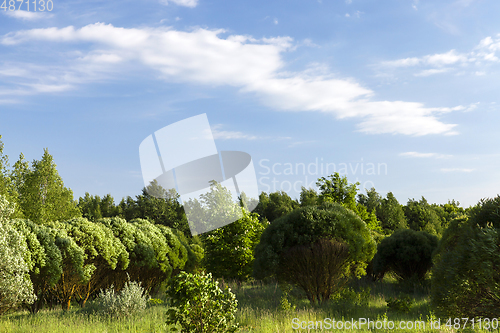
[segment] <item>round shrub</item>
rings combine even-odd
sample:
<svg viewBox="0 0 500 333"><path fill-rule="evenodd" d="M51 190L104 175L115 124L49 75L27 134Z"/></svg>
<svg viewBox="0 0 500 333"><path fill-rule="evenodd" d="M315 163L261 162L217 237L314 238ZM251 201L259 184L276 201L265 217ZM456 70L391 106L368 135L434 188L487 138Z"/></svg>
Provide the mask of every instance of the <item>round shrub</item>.
<svg viewBox="0 0 500 333"><path fill-rule="evenodd" d="M291 254L308 256L318 259L316 265L323 265L322 256L327 252L336 253L338 257L337 263L331 266L342 270L341 274L335 275L339 278L364 275L367 263L374 257L376 245L366 224L355 213L339 204L335 203L327 203L319 207L309 206L297 209L290 213L272 222L263 233L255 251L254 274L256 278L261 279L271 276L296 284L294 280L294 274L282 274L290 259ZM328 280L337 273L324 273L321 269L315 271ZM324 299L318 291L311 301ZM297 265L303 269L307 269L306 265ZM347 251L349 256L343 259Z"/></svg>
<svg viewBox="0 0 500 333"><path fill-rule="evenodd" d="M211 333L234 332L238 329L238 324L233 324L237 307L237 301L235 296L227 286L223 292L219 287L217 282L213 280L211 274L194 274L183 272L171 279L167 295L171 298L170 306L167 312L167 325L176 325L170 329L174 330L181 326L180 332Z"/></svg>
<svg viewBox="0 0 500 333"><path fill-rule="evenodd" d="M451 222L444 234L434 259L435 263L432 272L431 303L440 316L479 318L498 318L500 304L500 195L495 198L483 200L470 211L470 218L465 217L457 218Z"/></svg>
<svg viewBox="0 0 500 333"><path fill-rule="evenodd" d="M437 247L438 241L437 237L424 231L416 231L409 229L402 229L395 232L389 237L382 240L378 247L378 251L374 258L373 265L373 270L376 275L383 275L388 272L392 272L400 280L408 280L414 278L422 281L432 266L432 255Z"/></svg>
<svg viewBox="0 0 500 333"><path fill-rule="evenodd" d="M141 312L146 308L149 298L146 294L140 283L127 281L122 290L118 293L116 293L113 286L101 292L96 300L99 308L100 312L113 317L122 317Z"/></svg>

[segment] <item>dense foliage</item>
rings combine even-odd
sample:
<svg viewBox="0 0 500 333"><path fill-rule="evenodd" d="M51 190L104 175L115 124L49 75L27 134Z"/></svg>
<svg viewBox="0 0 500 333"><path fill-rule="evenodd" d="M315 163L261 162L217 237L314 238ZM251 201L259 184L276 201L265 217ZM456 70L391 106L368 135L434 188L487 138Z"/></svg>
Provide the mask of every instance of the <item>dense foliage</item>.
<svg viewBox="0 0 500 333"><path fill-rule="evenodd" d="M373 261L373 270L376 275L383 275L388 272L392 272L399 280L408 280L414 278L422 281L432 266L432 255L437 246L438 242L437 237L426 232L422 231L416 231L409 229L403 229L395 232L389 237L382 240L378 247L378 249Z"/></svg>
<svg viewBox="0 0 500 333"><path fill-rule="evenodd" d="M259 215L261 220L273 221L278 218L290 212L299 207L299 203L291 198L286 192L280 191L282 192L274 192L269 194L262 192L259 197L259 202L257 206L254 211L256 213Z"/></svg>
<svg viewBox="0 0 500 333"><path fill-rule="evenodd" d="M417 201L413 199L410 199L404 209L405 214L409 228L416 231L425 231L431 234L436 235L441 235L443 231L442 221L438 215L433 207L428 203L426 199L422 197L420 201Z"/></svg>
<svg viewBox="0 0 500 333"><path fill-rule="evenodd" d="M23 256L27 249L24 237L10 225L8 219L14 210L13 206L0 194L0 314L18 306L21 302L33 303L37 297L33 293L33 287L28 275L29 268L24 259Z"/></svg>
<svg viewBox="0 0 500 333"><path fill-rule="evenodd" d="M236 312L238 303L235 296L227 286L224 290L220 289L217 282L213 280L211 274L193 274L182 272L171 280L167 295L172 299L167 314L167 324L172 325L171 330L177 329L182 332L204 333L235 332L238 327L234 322Z"/></svg>
<svg viewBox="0 0 500 333"><path fill-rule="evenodd" d="M41 160L35 160L30 164L21 156L14 166L13 174L15 187L18 194L18 203L22 211L24 217L36 223L46 223L50 221L66 220L75 217L82 216L74 201L72 191L64 186L62 179L57 172L53 157L49 154L46 148Z"/></svg>
<svg viewBox="0 0 500 333"><path fill-rule="evenodd" d="M483 200L470 210L470 218L464 217L453 220L445 232L435 256L435 263L432 273L432 279L431 300L433 305L441 315L460 317L466 317L493 318L498 316L500 304L500 195L495 198Z"/></svg>
<svg viewBox="0 0 500 333"><path fill-rule="evenodd" d="M245 280L251 276L254 259L254 250L265 227L259 220L257 214L246 212L243 208L243 217L232 223L204 234L202 237L205 251L204 266L214 277L219 278Z"/></svg>
<svg viewBox="0 0 500 333"><path fill-rule="evenodd" d="M168 280L173 274L185 269L192 271L200 266L204 250L195 242L191 242L179 231L173 231L169 228L161 225L155 225L145 220L136 220L129 222L119 218L105 218L94 223L82 218L77 218L62 222L55 222L39 225L28 220L18 219L12 220L12 241L18 233L23 243L15 249L21 249L20 255L29 281L33 281L33 289L38 298L35 303L26 305L30 311L37 312L46 303L58 302L65 309L69 309L72 300L76 300L83 308L89 299L95 298L101 290L114 285L118 291L125 287L129 275L132 280L142 283L147 292L153 293L157 291L162 283Z"/></svg>
<svg viewBox="0 0 500 333"><path fill-rule="evenodd" d="M282 282L298 285L313 304L340 297L350 289L342 289L350 277L363 275L367 271L379 278L390 270L401 280L424 279L432 265L431 304L441 316L494 318L500 306L500 197L482 200L475 207L463 209L453 200L445 204L429 204L424 197L401 205L390 191L384 199L374 188L358 195L358 183L352 184L338 173L318 179L318 190L302 188L299 200L292 199L286 192L262 193L254 214L245 210L246 197L243 193L238 204L217 183L195 206L203 223L210 225L222 216L231 223L198 236L190 231L185 212L187 202L182 207L178 194L163 189L155 182L144 188L139 196L123 198L117 205L110 193L101 197L87 193L76 202L70 189L64 186L53 158L46 148L41 159L28 163L22 154L11 170L0 140L0 314L22 306L33 313L48 305L57 305L66 310L75 302L84 308L88 301L98 298L110 314L118 315L142 309L149 294L154 294L170 279L170 292L176 306L169 311L170 321L182 329L203 332L232 331L236 301L230 291L222 292L210 276L189 274L206 270L217 278L245 280L252 275L260 279L271 276ZM398 308L404 299L389 299L389 307ZM440 242L431 261L439 236ZM374 258L377 242L379 250Z"/></svg>
<svg viewBox="0 0 500 333"><path fill-rule="evenodd" d="M286 266L287 251L297 246L310 246L323 239L338 241L347 244L349 251L349 261L343 266L342 276L352 275L359 276L365 274L366 263L371 260L375 253L376 245L366 225L355 213L336 203L331 203L316 207L309 206L297 209L271 223L262 234L260 242L255 250L254 277L261 279L271 275L286 280L290 279L289 274L280 275L282 267Z"/></svg>

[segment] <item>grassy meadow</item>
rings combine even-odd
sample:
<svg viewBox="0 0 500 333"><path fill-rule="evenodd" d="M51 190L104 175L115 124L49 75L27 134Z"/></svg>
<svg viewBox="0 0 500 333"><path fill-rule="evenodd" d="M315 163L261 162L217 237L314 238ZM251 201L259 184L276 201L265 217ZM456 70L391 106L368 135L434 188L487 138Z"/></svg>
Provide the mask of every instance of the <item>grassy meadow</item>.
<svg viewBox="0 0 500 333"><path fill-rule="evenodd" d="M371 330L366 328L349 330L343 329L294 329L292 324L295 317L300 322L305 321L304 327L309 325L309 321L322 321L326 318L348 321L352 318L356 321L360 318L368 318L373 321L380 320L393 321L397 328L400 321L411 321L422 320L426 322L426 329L408 329L404 331L423 332L456 332L457 330L445 327L445 321L441 320L441 329L430 329L429 320L435 320L429 304L429 285L399 284L388 276L381 282L372 282L364 279L354 282L343 295L322 305L312 306L297 288L292 289L285 295L277 284L272 282L267 283L257 282L238 283L221 281L222 285L227 284L238 297L238 310L236 317L241 327L240 333L259 332L317 332L326 331L349 332L353 331L362 332L375 331L382 332L403 331L398 329L379 329ZM28 333L97 332L101 333L144 332L167 332L171 331L165 326L166 314L166 304L151 305L140 315L121 318L108 318L92 313L92 303L86 309L82 309L75 303L69 311L65 312L58 308L52 310L45 309L34 315L24 311L13 312L0 317L0 333ZM388 307L386 300L403 294L409 295L413 301L410 310L406 312ZM488 330L472 330L470 327L459 331L468 332L479 332ZM165 301L165 297L161 294L156 297Z"/></svg>

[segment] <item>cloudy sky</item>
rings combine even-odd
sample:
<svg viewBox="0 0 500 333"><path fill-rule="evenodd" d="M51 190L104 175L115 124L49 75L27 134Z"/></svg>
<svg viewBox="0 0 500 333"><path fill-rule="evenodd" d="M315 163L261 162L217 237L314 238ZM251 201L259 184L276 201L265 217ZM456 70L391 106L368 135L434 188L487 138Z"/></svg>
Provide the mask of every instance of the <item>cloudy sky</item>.
<svg viewBox="0 0 500 333"><path fill-rule="evenodd" d="M252 155L261 192L283 190L295 197L302 186L313 187L317 178L338 171L363 189L374 187L383 195L391 190L401 203L424 196L429 202L444 203L453 198L465 206L474 205L480 198L496 196L500 191L499 71L500 67L500 2L492 0L389 0L385 1L351 0L224 1L212 0L143 0L139 1L55 0L38 3L37 12L25 2L0 9L0 133L12 165L22 151L27 160L39 159L48 147L67 186L73 190L76 198L87 193L101 195L111 193L116 199L139 194L143 185L138 146L148 135L167 125L206 112L219 150L240 150Z"/></svg>

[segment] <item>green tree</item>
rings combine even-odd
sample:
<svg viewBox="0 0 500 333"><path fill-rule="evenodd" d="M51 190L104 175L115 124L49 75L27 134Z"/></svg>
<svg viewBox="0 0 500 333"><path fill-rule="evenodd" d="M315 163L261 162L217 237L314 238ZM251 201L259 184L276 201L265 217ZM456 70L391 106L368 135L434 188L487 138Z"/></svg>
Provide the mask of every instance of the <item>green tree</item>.
<svg viewBox="0 0 500 333"><path fill-rule="evenodd" d="M358 203L361 204L366 207L368 213L376 212L376 211L381 204L382 203L382 199L381 195L377 192L376 192L375 188L370 188L372 189L366 190L368 194L358 194Z"/></svg>
<svg viewBox="0 0 500 333"><path fill-rule="evenodd" d="M304 187L301 188L300 199L300 205L301 207L310 206L315 206L319 204L318 194L317 194L316 190L315 190L311 188L307 189Z"/></svg>
<svg viewBox="0 0 500 333"><path fill-rule="evenodd" d="M432 207L427 201L423 196L419 202L411 198L403 209L407 220L408 225L412 230L419 231L425 231L431 234L439 236L442 232L441 220Z"/></svg>
<svg viewBox="0 0 500 333"><path fill-rule="evenodd" d="M461 207L459 203L454 200L449 201L445 204L432 204L431 206L440 219L442 228L445 229L452 220L458 217L465 215L465 209Z"/></svg>
<svg viewBox="0 0 500 333"><path fill-rule="evenodd" d="M61 277L54 286L49 286L48 298L52 300L55 299L61 304L62 309L67 310L71 307L71 301L75 295L75 290L79 285L87 283L90 279L94 270L92 266L85 263L85 252L68 234L65 228L60 227L60 222L49 222L46 226L52 237L54 237L55 243L59 250L62 257L61 266L62 272Z"/></svg>
<svg viewBox="0 0 500 333"><path fill-rule="evenodd" d="M103 217L101 210L101 200L99 196L93 196L86 192L84 198L80 197L78 203L78 207L82 213L82 217L94 222Z"/></svg>
<svg viewBox="0 0 500 333"><path fill-rule="evenodd" d="M262 234L260 242L255 249L254 276L260 280L271 275L286 280L288 275L280 276L281 268L287 265L285 254L291 248L298 246L312 246L322 239L327 239L347 244L349 251L349 262L344 267L343 276L359 276L364 275L367 264L373 257L375 253L376 245L367 226L356 214L337 203L327 203L319 207L305 207L297 209L271 223ZM322 296L309 295L313 301ZM289 283L296 283L294 280Z"/></svg>
<svg viewBox="0 0 500 333"><path fill-rule="evenodd" d="M7 200L11 203L15 205L17 201L17 193L15 193L15 189L13 187L13 183L10 176L9 167L9 161L8 156L3 153L4 148L4 144L1 139L2 137L0 134L0 194ZM12 214L15 216L15 212Z"/></svg>
<svg viewBox="0 0 500 333"><path fill-rule="evenodd" d="M161 187L155 179L152 183L143 189L142 193L134 198L131 197L123 198L116 207L112 197L108 195L99 200L99 207L102 217L121 217L129 221L139 218L148 220L156 224L160 224L171 228L180 230L186 235L190 235L189 225L183 207L180 203L180 196L173 190L166 190Z"/></svg>
<svg viewBox="0 0 500 333"><path fill-rule="evenodd" d="M352 184L349 183L346 176L341 177L337 172L327 178L323 177L318 179L317 185L320 191L319 198L319 202L325 203L327 202L340 204L356 213L368 226L374 233L380 233L382 230L373 208L373 210L368 212L368 208L361 202L356 202L356 195L358 190L359 182ZM367 192L372 197L371 202L373 198L377 198L377 194L374 189ZM362 194L360 198L363 203L365 196L368 203L368 197Z"/></svg>
<svg viewBox="0 0 500 333"><path fill-rule="evenodd" d="M140 282L148 292L155 291L166 279L182 270L194 271L198 268L203 257L203 251L200 240L196 237L187 239L181 231L160 225L155 225L146 220L138 219L128 222L121 218L102 218L96 222L112 230L114 236L118 238L125 247L129 255L130 263L125 271L115 270L110 281L116 289L120 290L128 279L127 273L131 280Z"/></svg>
<svg viewBox="0 0 500 333"><path fill-rule="evenodd" d="M54 238L47 225L38 225L29 220L23 219L16 219L12 221L12 226L22 234L26 241L27 249L24 253L24 258L28 266L30 279L32 281L34 293L37 297L36 302L24 304L31 313L36 313L41 309L48 296L50 290L60 279L62 275L62 256L61 252L57 246Z"/></svg>
<svg viewBox="0 0 500 333"><path fill-rule="evenodd" d="M254 257L254 250L260 239L261 234L265 228L263 224L259 222L258 215L254 213L250 213L242 209L243 215L240 219L221 228L216 229L202 235L205 250L204 265L208 271L212 273L216 278L220 278L245 280L251 276Z"/></svg>
<svg viewBox="0 0 500 333"><path fill-rule="evenodd" d="M198 220L192 225L195 229L199 224L205 223L210 227L214 226L219 227L204 233L200 237L204 245L204 255L203 266L216 277L220 277L244 280L251 274L253 259L253 251L264 228L264 223L259 222L257 213L250 213L234 200L230 191L218 183L212 181L210 191L200 196L200 201L191 201L186 204L190 210L189 216L192 223L194 213L198 214Z"/></svg>
<svg viewBox="0 0 500 333"><path fill-rule="evenodd" d="M331 202L338 203L347 208L353 210L351 211L357 212L356 205L356 195L358 190L359 182L353 184L349 184L346 176L341 177L337 172L327 178L323 177L319 178L317 183L316 183L319 188L320 193L319 196L320 203Z"/></svg>
<svg viewBox="0 0 500 333"><path fill-rule="evenodd" d="M161 186L157 184L156 180L147 187L142 190L142 194L136 197L135 203L135 208L138 212L135 217L144 219L148 219L156 224L160 224L172 228L178 229L188 235L190 234L188 222L182 206L180 203L180 197L175 190L164 190ZM161 196L155 196L161 194Z"/></svg>
<svg viewBox="0 0 500 333"><path fill-rule="evenodd" d="M171 262L172 256L172 249L160 225L156 225L146 220L140 219L129 221L142 233L149 244L148 244L153 250L154 256L151 264L150 262L140 273L139 281L143 282L143 287L150 292L154 294L159 288L161 283L162 283L170 278L176 268L181 268L173 262ZM186 263L187 258L181 259Z"/></svg>
<svg viewBox="0 0 500 333"><path fill-rule="evenodd" d="M392 192L389 192L378 207L376 211L377 217L381 221L381 225L385 232L390 233L398 229L402 229L407 228L407 224L405 215L402 207L399 203L395 197Z"/></svg>
<svg viewBox="0 0 500 333"><path fill-rule="evenodd" d="M46 148L41 160L34 160L31 166L25 161L22 154L19 161L15 164L13 176L14 177L19 195L19 203L24 216L36 223L46 223L50 221L61 221L80 216L81 214L74 201L72 191L64 186L63 182L57 171L53 158Z"/></svg>
<svg viewBox="0 0 500 333"><path fill-rule="evenodd" d="M425 276L432 266L432 254L437 247L438 241L437 237L426 232L422 231L416 231L409 229L402 229L395 232L389 237L383 239L379 245L373 261L374 273L383 275L388 272L394 273L399 280L408 280L414 278L420 280L424 280Z"/></svg>
<svg viewBox="0 0 500 333"><path fill-rule="evenodd" d="M2 137L0 134L0 193L8 202L12 204L14 208L14 212L12 213L11 218L17 218L22 217L22 213L20 207L18 203L18 194L16 190L15 183L12 178L12 172L9 168L9 160L8 156L4 154L4 144L1 139Z"/></svg>
<svg viewBox="0 0 500 333"><path fill-rule="evenodd" d="M269 194L262 192L259 197L259 203L255 209L254 212L258 214L262 220L266 219L266 220L271 222L278 218L287 214L300 206L298 202L290 197L287 193L282 191L278 191Z"/></svg>
<svg viewBox="0 0 500 333"><path fill-rule="evenodd" d="M83 259L82 268L84 271L84 277L75 278L71 287L73 294L68 295L64 305L65 309L69 309L70 303L73 296L75 296L83 308L91 295L95 295L99 290L107 287L112 283L111 279L116 269L121 270L125 270L129 264L129 256L124 245L113 234L112 230L101 224L91 222L83 218L76 218L63 222L52 222L50 226L56 229L65 231L65 235L73 241L78 249L82 252Z"/></svg>
<svg viewBox="0 0 500 333"><path fill-rule="evenodd" d="M434 266L432 272L431 303L440 316L479 318L497 318L500 305L500 195L495 198L482 200L470 210L470 217L464 216L452 220L444 233L434 258Z"/></svg>
<svg viewBox="0 0 500 333"><path fill-rule="evenodd" d="M27 251L25 239L15 228L13 228L8 220L14 211L14 207L0 194L0 290L0 314L18 306L23 302L32 303L37 299L33 292L33 287L28 275L29 268L23 257L24 253Z"/></svg>

